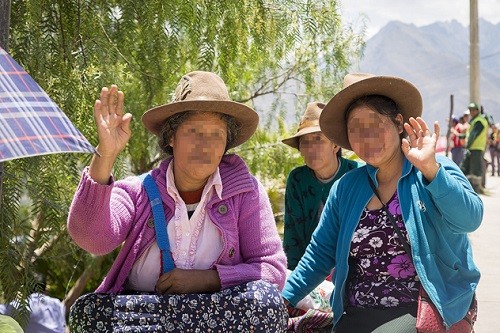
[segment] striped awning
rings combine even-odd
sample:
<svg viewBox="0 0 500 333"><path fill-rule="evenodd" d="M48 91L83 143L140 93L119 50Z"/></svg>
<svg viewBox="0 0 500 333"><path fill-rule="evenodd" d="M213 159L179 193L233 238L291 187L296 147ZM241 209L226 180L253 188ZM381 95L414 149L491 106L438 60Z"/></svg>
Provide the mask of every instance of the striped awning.
<svg viewBox="0 0 500 333"><path fill-rule="evenodd" d="M7 52L0 48L0 162L20 158L47 154L77 152L94 153L95 149L79 131L74 126L68 118L43 90Z"/></svg>

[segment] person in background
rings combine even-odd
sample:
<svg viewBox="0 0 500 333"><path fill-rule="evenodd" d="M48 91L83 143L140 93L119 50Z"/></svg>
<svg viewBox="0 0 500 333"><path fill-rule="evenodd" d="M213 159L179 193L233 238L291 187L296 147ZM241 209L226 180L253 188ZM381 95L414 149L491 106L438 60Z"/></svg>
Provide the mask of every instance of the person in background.
<svg viewBox="0 0 500 333"><path fill-rule="evenodd" d="M25 333L64 333L66 329L65 310L64 304L58 299L47 294L45 277L41 274L37 273L34 277L35 283L28 300L29 305L30 315L28 322L24 330ZM20 304L16 303L11 303L6 305L0 303L0 314L11 316L16 312Z"/></svg>
<svg viewBox="0 0 500 333"><path fill-rule="evenodd" d="M111 173L114 162L129 140L131 115L123 112L124 96L115 85L102 89L94 111L99 140L98 153L84 171L71 205L68 220L68 230L75 243L92 254L102 255L121 248L110 270L96 292L81 296L72 307L70 314L70 328L76 332L125 331L139 327L142 331L231 332L251 330L258 332L282 332L286 330L288 316L280 293L286 278L286 260L266 190L250 172L242 159L235 154L226 154L227 150L245 142L256 130L259 119L257 113L246 105L232 101L222 79L212 72L196 71L182 76L173 95L172 102L148 110L141 118L147 130L157 136L160 148L168 156L158 166L142 177L134 176L115 181Z"/></svg>
<svg viewBox="0 0 500 333"><path fill-rule="evenodd" d="M351 150L367 164L346 174L332 186L320 220L303 257L287 280L282 295L291 306L307 294L335 268L332 304L335 333L366 332L403 333L416 332L417 299L421 287L425 290L437 308L447 328L463 318L472 304L480 273L473 260L471 244L467 236L481 225L483 213L483 203L457 165L447 157L435 154L440 125L436 122L432 132L422 118L422 98L417 88L409 82L397 77L357 73L345 76L343 89L328 102L320 117L320 127L324 135L343 148Z"/></svg>
<svg viewBox="0 0 500 333"><path fill-rule="evenodd" d="M495 176L495 171L497 171L497 175L500 176L500 154L499 152L500 148L499 144L500 138L498 135L498 123L490 125L490 132L488 136L488 149L490 154L491 176Z"/></svg>
<svg viewBox="0 0 500 333"><path fill-rule="evenodd" d="M456 164L460 166L465 154L466 130L466 126L463 125L465 121L463 116L458 119L455 117L452 118L453 123L451 130L451 137L452 145L451 151L452 159Z"/></svg>
<svg viewBox="0 0 500 333"><path fill-rule="evenodd" d="M359 162L342 157L342 149L323 134L319 126L319 117L325 104L320 102L310 102L307 106L299 124L296 134L281 141L285 144L299 150L306 165L298 167L291 171L287 179L285 197L284 232L284 249L287 256L288 269L293 270L298 263L310 241L313 232L317 226L325 203L333 183L347 172L360 166Z"/></svg>
<svg viewBox="0 0 500 333"><path fill-rule="evenodd" d="M348 171L358 167L360 163L342 157L342 149L323 134L319 126L319 118L325 103L317 102L309 102L301 119L296 134L291 137L282 140L283 143L298 150L304 159L305 165L296 168L288 175L285 194L284 237L283 241L288 264L288 274L295 268L310 241L312 234L317 226L332 184ZM288 307L290 317L289 322L289 332L292 326L294 332L301 332L307 328L313 330L331 329L333 322L333 316L329 301L334 288L330 275L308 295L301 300L293 307Z"/></svg>
<svg viewBox="0 0 500 333"><path fill-rule="evenodd" d="M471 116L469 115L471 114L468 108L467 110L465 110L463 114L464 122L464 126L466 129L467 130L470 124L469 124Z"/></svg>
<svg viewBox="0 0 500 333"><path fill-rule="evenodd" d="M471 183L474 189L478 193L484 193L484 183L483 178L485 170L485 165L483 156L486 148L488 136L488 121L480 111L480 107L475 103L473 102L469 104L469 109L471 117L469 128L467 130L466 143L467 141L465 157L460 167Z"/></svg>

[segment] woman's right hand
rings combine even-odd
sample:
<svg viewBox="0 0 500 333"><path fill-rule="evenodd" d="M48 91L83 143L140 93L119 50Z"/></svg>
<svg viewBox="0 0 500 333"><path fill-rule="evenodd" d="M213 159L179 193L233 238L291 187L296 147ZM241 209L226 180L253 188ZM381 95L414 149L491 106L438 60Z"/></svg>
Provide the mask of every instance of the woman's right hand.
<svg viewBox="0 0 500 333"><path fill-rule="evenodd" d="M132 117L130 113L123 114L124 98L123 92L118 90L115 84L110 87L103 87L101 91L99 99L95 101L94 111L94 115L97 127L98 136L99 142L97 150L101 158L110 158L115 159L118 155L125 147L131 137L130 124Z"/></svg>
<svg viewBox="0 0 500 333"><path fill-rule="evenodd" d="M94 117L96 122L99 142L97 149L98 155L94 155L89 168L89 176L96 182L104 185L109 184L111 172L115 161L118 155L125 147L131 136L130 123L133 116L129 113L123 114L124 96L123 92L119 91L116 85L113 85L109 88L105 87L101 89L100 98L95 102L94 113Z"/></svg>

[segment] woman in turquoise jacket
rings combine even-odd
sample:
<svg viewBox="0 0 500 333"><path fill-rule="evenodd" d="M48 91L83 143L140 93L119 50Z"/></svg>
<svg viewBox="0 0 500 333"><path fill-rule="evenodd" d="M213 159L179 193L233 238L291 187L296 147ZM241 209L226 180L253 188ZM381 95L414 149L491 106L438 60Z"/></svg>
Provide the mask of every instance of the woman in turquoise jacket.
<svg viewBox="0 0 500 333"><path fill-rule="evenodd" d="M415 332L417 299L420 287L424 288L442 316L445 326L449 327L463 318L471 305L480 274L473 261L472 250L467 234L478 228L482 220L483 204L460 169L450 159L434 154L440 125L434 124L433 134L421 116L422 104L421 95L412 84L399 78L366 74L348 74L344 80L344 87L325 107L319 120L322 132L343 148L352 150L368 164L350 172L333 185L318 226L304 255L283 289L283 297L293 305L306 295L328 275L332 268L336 267L334 278L335 288L331 301L336 332L372 332L378 328L390 333L387 323L399 322L394 332ZM386 212L392 215L405 240L399 238ZM403 241L410 244L411 257L405 250ZM379 195L379 200L370 186L370 179Z"/></svg>

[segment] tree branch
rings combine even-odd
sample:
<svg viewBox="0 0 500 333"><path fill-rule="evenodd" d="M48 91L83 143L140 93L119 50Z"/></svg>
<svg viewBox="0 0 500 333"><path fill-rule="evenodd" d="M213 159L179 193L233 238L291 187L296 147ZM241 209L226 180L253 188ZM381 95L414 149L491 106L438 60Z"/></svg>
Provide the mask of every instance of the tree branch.
<svg viewBox="0 0 500 333"><path fill-rule="evenodd" d="M33 252L32 258L32 262L35 262L38 258L42 256L52 248L54 244L58 243L57 242L60 238L65 232L66 231L62 230L55 236L52 236L48 241L43 244Z"/></svg>
<svg viewBox="0 0 500 333"><path fill-rule="evenodd" d="M93 256L93 260L90 265L88 265L72 287L66 295L63 301L66 311L66 316L68 316L70 308L78 298L82 295L88 281L92 278L95 272L99 269L103 262L106 256Z"/></svg>
<svg viewBox="0 0 500 333"><path fill-rule="evenodd" d="M107 33L106 30L101 21L99 21L99 24L102 30L104 35L108 41L113 47L118 54L130 67L131 68L140 73L144 75L153 79L160 80L159 78L154 76L139 69L134 66L131 61L128 60L121 52L111 38Z"/></svg>
<svg viewBox="0 0 500 333"><path fill-rule="evenodd" d="M295 70L295 65L294 65L283 72L268 79L261 78L257 79L257 82L264 81L256 91L251 95L247 98L239 100L237 102L243 103L247 102L261 96L273 93L275 93L277 89L281 88L285 83L292 79L292 74ZM280 81L275 85L271 85L272 81L280 79ZM266 89L268 90L263 90Z"/></svg>

